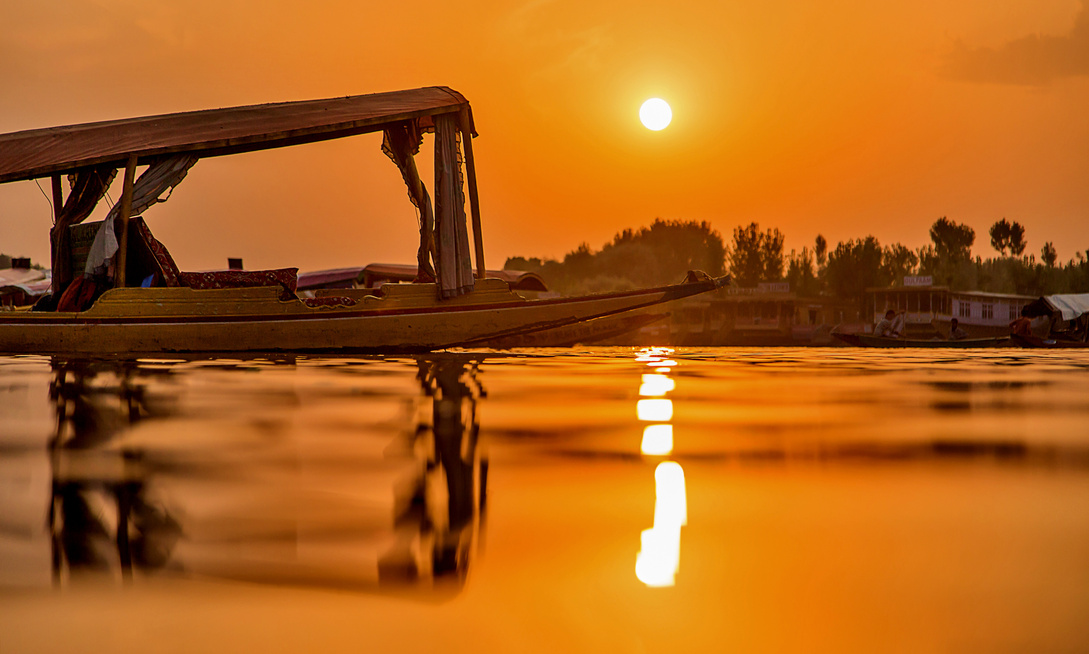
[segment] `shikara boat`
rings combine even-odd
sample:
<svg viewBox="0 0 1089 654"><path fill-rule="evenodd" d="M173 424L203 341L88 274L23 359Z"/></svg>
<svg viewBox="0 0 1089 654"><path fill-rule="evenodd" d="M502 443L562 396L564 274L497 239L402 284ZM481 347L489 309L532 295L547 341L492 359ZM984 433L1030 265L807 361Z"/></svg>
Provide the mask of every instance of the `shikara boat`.
<svg viewBox="0 0 1089 654"><path fill-rule="evenodd" d="M1080 340L1073 340L1065 338L1043 338L1031 335L1021 335L1015 334L1010 337L1013 343L1025 348L1058 349L1089 349L1089 342Z"/></svg>
<svg viewBox="0 0 1089 654"><path fill-rule="evenodd" d="M99 355L183 352L318 352L421 351L473 345L618 314L712 290L728 283L693 270L682 283L634 291L577 297L529 300L511 289L509 282L486 275L472 141L476 133L468 100L446 86L332 99L216 109L0 134L0 183L51 178L55 213L51 233L52 293L29 310L0 313L0 352ZM183 272L141 216L179 183L200 159L323 141L375 132L383 133L382 151L397 165L422 224L415 283L386 285L380 289L334 289L303 298L296 294L298 269ZM434 133L435 204L414 165L425 133ZM125 176L121 198L100 223L84 223L120 169ZM465 187L476 255L470 259ZM68 176L70 191L65 198L61 177Z"/></svg>
<svg viewBox="0 0 1089 654"><path fill-rule="evenodd" d="M1089 294L1061 294L1041 297L1025 306L1022 311L1023 318L1039 318L1044 320L1045 334L1034 333L1029 328L1024 331L1017 330L1011 337L1016 344L1028 348L1061 349L1089 349Z"/></svg>
<svg viewBox="0 0 1089 654"><path fill-rule="evenodd" d="M982 348L995 347L1006 343L1009 339L1002 337L972 338L955 340L899 338L881 337L866 334L852 334L833 332L833 336L847 344L856 347L883 348Z"/></svg>

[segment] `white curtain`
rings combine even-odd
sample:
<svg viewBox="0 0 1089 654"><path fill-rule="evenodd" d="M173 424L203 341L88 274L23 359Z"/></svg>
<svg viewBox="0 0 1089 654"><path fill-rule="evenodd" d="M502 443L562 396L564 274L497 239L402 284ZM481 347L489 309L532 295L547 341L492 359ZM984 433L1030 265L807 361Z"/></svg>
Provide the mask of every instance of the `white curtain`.
<svg viewBox="0 0 1089 654"><path fill-rule="evenodd" d="M165 200L159 198L163 193L179 184L186 175L189 169L197 162L198 158L190 155L179 155L158 160L150 165L139 177L134 183L130 217L140 215L152 205ZM120 216L120 199L111 209L108 218L112 219Z"/></svg>

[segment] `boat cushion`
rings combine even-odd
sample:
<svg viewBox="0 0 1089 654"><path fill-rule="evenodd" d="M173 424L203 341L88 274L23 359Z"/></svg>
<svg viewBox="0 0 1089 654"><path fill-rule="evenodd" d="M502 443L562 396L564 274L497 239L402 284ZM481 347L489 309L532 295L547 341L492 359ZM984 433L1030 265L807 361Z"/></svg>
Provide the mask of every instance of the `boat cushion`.
<svg viewBox="0 0 1089 654"><path fill-rule="evenodd" d="M281 299L287 300L295 298L298 269L294 267L260 271L228 270L201 272L181 272L168 251L151 233L142 217L134 217L130 221L135 227L136 232L146 244L161 272L164 285L170 287L182 286L198 289L244 288L266 286L282 286Z"/></svg>
<svg viewBox="0 0 1089 654"><path fill-rule="evenodd" d="M233 270L226 270L202 272L179 272L179 285L197 289L243 288L280 285L283 289L280 299L285 300L293 299L295 295L298 268L291 268L257 271Z"/></svg>

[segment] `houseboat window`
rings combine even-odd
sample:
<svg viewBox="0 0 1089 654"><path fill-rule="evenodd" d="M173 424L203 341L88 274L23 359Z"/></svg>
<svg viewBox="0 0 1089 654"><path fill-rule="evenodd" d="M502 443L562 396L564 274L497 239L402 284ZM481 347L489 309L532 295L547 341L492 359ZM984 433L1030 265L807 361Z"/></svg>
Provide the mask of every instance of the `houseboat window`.
<svg viewBox="0 0 1089 654"><path fill-rule="evenodd" d="M959 301L958 316L962 318L968 318L971 316L970 311L970 303L963 301Z"/></svg>
<svg viewBox="0 0 1089 654"><path fill-rule="evenodd" d="M920 294L919 299L920 299L919 310L921 312L931 312L931 298L930 294Z"/></svg>
<svg viewBox="0 0 1089 654"><path fill-rule="evenodd" d="M982 319L994 319L994 304L984 303L982 306Z"/></svg>
<svg viewBox="0 0 1089 654"><path fill-rule="evenodd" d="M808 325L814 325L818 324L818 311L815 309L809 309L808 313L809 319Z"/></svg>
<svg viewBox="0 0 1089 654"><path fill-rule="evenodd" d="M1008 315L1010 320L1016 320L1020 314L1019 309L1014 303L1008 306L1009 311Z"/></svg>

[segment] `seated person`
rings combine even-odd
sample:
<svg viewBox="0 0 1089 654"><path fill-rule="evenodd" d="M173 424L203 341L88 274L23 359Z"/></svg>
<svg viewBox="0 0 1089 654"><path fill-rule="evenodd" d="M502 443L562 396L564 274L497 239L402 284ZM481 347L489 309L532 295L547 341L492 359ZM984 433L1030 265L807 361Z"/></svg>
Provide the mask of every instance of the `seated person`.
<svg viewBox="0 0 1089 654"><path fill-rule="evenodd" d="M903 315L898 315L894 309L887 309L885 316L875 327L873 334L878 337L899 338L903 328Z"/></svg>
<svg viewBox="0 0 1089 654"><path fill-rule="evenodd" d="M959 322L957 318L952 318L951 322L949 340L962 340L968 338L968 333L963 328L959 326Z"/></svg>
<svg viewBox="0 0 1089 654"><path fill-rule="evenodd" d="M1032 324L1032 319L1028 316L1025 308L1022 308L1020 317L1010 322L1009 326L1011 334L1024 337L1028 337L1032 336L1032 332L1031 328Z"/></svg>

